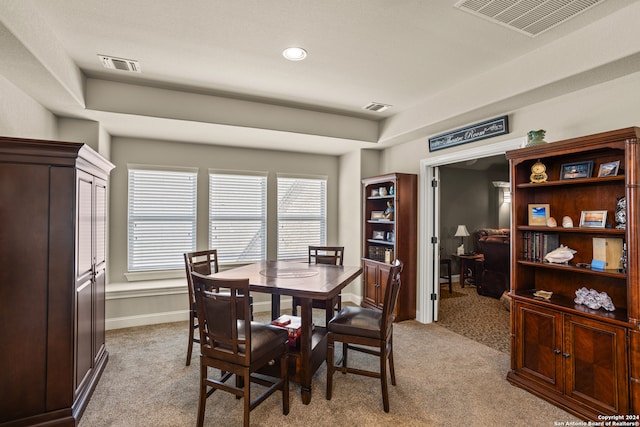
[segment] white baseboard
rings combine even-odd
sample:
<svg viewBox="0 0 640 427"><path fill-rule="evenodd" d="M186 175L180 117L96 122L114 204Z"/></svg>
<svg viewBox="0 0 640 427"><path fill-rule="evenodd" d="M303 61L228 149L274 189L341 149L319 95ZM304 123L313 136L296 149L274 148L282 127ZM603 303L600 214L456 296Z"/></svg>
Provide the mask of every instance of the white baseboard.
<svg viewBox="0 0 640 427"><path fill-rule="evenodd" d="M189 317L188 310L181 310L183 311L165 312L161 312L148 314L105 319L105 326L106 330L118 329L132 327L174 322L183 321L188 321Z"/></svg>
<svg viewBox="0 0 640 427"><path fill-rule="evenodd" d="M181 311L160 312L138 315L109 318L105 319L105 326L106 330L110 330L149 325L182 321L187 321L189 318L188 310L179 310ZM271 308L271 301L262 301L254 304L254 313L270 312ZM354 294L342 294L342 302L350 302L360 306L362 297ZM286 308L290 307L292 298L286 297L281 298L281 307Z"/></svg>

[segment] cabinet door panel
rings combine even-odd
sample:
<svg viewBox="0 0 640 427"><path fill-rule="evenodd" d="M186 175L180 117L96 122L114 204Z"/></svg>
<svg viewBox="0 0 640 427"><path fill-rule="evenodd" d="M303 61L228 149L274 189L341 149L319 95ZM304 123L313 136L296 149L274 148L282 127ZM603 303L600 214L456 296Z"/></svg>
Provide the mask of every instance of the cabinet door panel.
<svg viewBox="0 0 640 427"><path fill-rule="evenodd" d="M82 284L92 272L92 184L92 177L80 171L78 173L78 185L77 189L78 195L77 207L78 211L77 234L77 281Z"/></svg>
<svg viewBox="0 0 640 427"><path fill-rule="evenodd" d="M518 323L516 339L516 345L518 349L516 363L516 368L522 376L527 376L540 383L551 387L559 392L562 390L561 352L561 330L562 315L558 312L516 304L516 319Z"/></svg>
<svg viewBox="0 0 640 427"><path fill-rule="evenodd" d="M378 288L377 305L382 309L384 302L384 298L386 289L386 285L388 278L391 266L390 264L383 264L379 265L378 272L378 284L379 284Z"/></svg>
<svg viewBox="0 0 640 427"><path fill-rule="evenodd" d="M78 393L83 386L86 379L88 379L92 367L94 363L92 335L93 324L92 319L92 290L91 281L87 281L76 289L76 368L75 379L76 393Z"/></svg>
<svg viewBox="0 0 640 427"><path fill-rule="evenodd" d="M627 413L628 401L626 355L626 333L625 329L573 316L567 315L565 319L565 368L567 373L566 394L606 414Z"/></svg>
<svg viewBox="0 0 640 427"><path fill-rule="evenodd" d="M377 294L378 290L377 281L377 268L376 264L364 262L363 265L363 273L364 287L365 291L363 297L365 303L373 306L377 305Z"/></svg>
<svg viewBox="0 0 640 427"><path fill-rule="evenodd" d="M106 252L106 221L107 191L106 182L95 177L95 212L93 217L95 226L95 267L94 290L94 356L97 363L105 349L105 284Z"/></svg>
<svg viewBox="0 0 640 427"><path fill-rule="evenodd" d="M103 181L96 178L95 195L95 213L94 217L95 227L95 262L97 270L103 269L106 261L106 210L107 194L106 183Z"/></svg>

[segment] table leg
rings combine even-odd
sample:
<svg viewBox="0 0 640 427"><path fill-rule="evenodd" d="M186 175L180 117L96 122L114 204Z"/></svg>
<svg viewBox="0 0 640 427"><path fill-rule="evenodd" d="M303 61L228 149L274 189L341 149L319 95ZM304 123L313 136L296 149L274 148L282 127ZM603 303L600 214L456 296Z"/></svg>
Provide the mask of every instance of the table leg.
<svg viewBox="0 0 640 427"><path fill-rule="evenodd" d="M300 373L301 393L303 404L308 405L311 400L312 362L312 336L313 332L312 325L312 300L307 298L301 298L301 312L302 330L300 348L300 355L301 359L300 368Z"/></svg>
<svg viewBox="0 0 640 427"><path fill-rule="evenodd" d="M459 258L460 264L460 284L463 289L465 285L465 261L463 258Z"/></svg>
<svg viewBox="0 0 640 427"><path fill-rule="evenodd" d="M271 316L272 320L273 320L277 319L280 315L280 295L275 293L271 295L272 302L271 305Z"/></svg>

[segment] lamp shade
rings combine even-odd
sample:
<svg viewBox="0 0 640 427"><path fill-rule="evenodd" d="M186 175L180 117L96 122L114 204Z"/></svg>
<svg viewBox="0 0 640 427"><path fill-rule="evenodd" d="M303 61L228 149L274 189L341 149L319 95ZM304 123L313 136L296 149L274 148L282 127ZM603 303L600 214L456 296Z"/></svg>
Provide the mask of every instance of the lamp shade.
<svg viewBox="0 0 640 427"><path fill-rule="evenodd" d="M458 225L456 232L454 235L454 237L465 237L470 235L465 225Z"/></svg>

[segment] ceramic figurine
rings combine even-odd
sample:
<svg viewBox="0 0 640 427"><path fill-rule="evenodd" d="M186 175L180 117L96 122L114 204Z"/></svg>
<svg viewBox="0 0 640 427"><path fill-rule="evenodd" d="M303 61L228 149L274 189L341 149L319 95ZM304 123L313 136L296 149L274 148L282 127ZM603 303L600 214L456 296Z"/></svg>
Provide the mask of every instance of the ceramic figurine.
<svg viewBox="0 0 640 427"><path fill-rule="evenodd" d="M526 146L527 147L535 146L539 145L546 144L546 141L544 141L544 137L546 132L545 130L539 130L535 131L533 130L528 132L528 142Z"/></svg>
<svg viewBox="0 0 640 427"><path fill-rule="evenodd" d="M392 201L388 201L386 210L384 212L384 219L391 220L395 219L394 218L394 208L393 203Z"/></svg>
<svg viewBox="0 0 640 427"><path fill-rule="evenodd" d="M622 230L626 229L626 197L622 196L617 198L616 208L615 213L616 229L622 229Z"/></svg>

